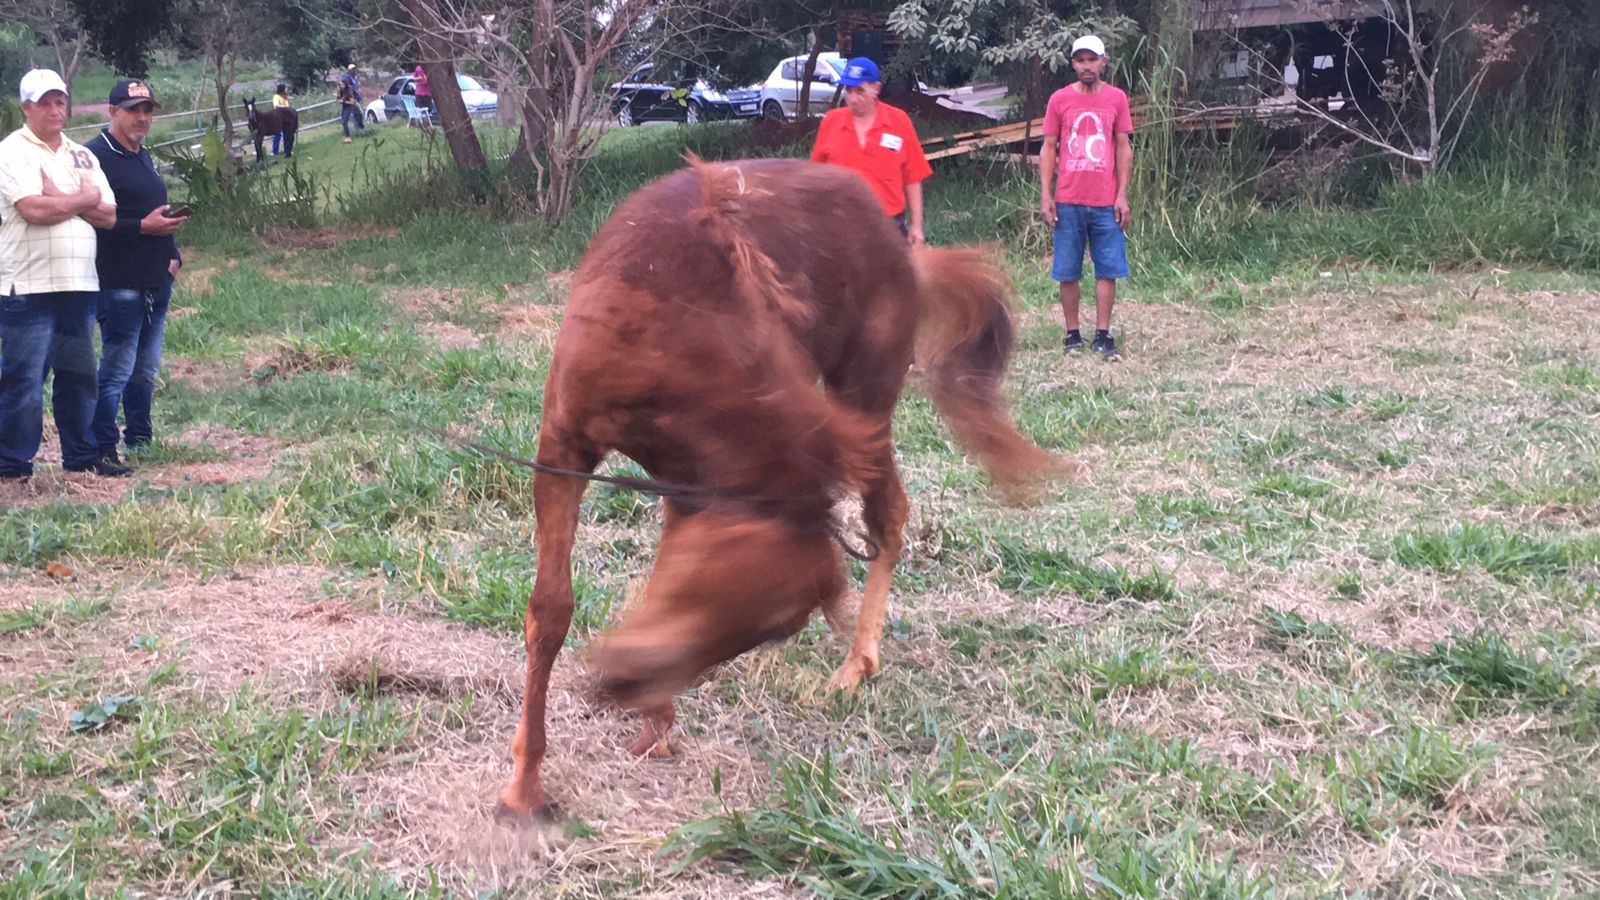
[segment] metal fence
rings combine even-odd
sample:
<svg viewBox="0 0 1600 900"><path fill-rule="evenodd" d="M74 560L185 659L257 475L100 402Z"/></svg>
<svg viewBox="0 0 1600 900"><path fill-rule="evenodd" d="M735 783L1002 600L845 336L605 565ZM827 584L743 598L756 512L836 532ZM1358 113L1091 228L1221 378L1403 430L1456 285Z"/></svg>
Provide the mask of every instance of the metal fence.
<svg viewBox="0 0 1600 900"><path fill-rule="evenodd" d="M155 121L191 118L197 123L194 128L157 143L148 145L149 149L154 149L187 143L202 137L206 131L206 118L220 113L220 106L158 115L153 117ZM336 116L307 124L302 122L298 131L305 131L338 122L340 117ZM337 100L325 100L308 106L297 107L297 111L303 113L337 104ZM73 126L63 130L69 134L76 131L98 130L104 127L103 122L85 125ZM242 122L248 114L241 105L232 109L235 120Z"/></svg>

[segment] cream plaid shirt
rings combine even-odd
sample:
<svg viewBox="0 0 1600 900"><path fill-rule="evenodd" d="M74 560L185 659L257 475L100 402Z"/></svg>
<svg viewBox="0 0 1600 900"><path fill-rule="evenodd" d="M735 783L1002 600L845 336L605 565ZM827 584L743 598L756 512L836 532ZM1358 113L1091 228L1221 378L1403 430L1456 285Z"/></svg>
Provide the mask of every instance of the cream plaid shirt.
<svg viewBox="0 0 1600 900"><path fill-rule="evenodd" d="M94 227L80 216L52 226L27 224L15 206L19 199L43 194L41 172L45 172L58 190L70 194L78 189L81 178L88 178L99 187L105 202L115 205L115 198L96 157L88 149L63 135L59 149L53 151L25 126L0 141L0 295L99 290L96 268L96 236Z"/></svg>

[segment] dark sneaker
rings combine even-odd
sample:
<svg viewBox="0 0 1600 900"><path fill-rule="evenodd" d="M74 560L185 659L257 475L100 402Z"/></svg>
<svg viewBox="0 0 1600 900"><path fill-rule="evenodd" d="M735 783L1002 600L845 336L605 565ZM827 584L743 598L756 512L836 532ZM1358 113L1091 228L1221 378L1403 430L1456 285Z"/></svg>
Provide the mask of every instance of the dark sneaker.
<svg viewBox="0 0 1600 900"><path fill-rule="evenodd" d="M66 470L74 472L93 472L101 477L114 478L128 477L132 475L134 470L118 462L116 456L112 454L101 459L87 467Z"/></svg>
<svg viewBox="0 0 1600 900"><path fill-rule="evenodd" d="M1114 337L1107 335L1097 335L1092 342L1092 350L1107 360L1113 360L1119 357Z"/></svg>
<svg viewBox="0 0 1600 900"><path fill-rule="evenodd" d="M1085 345L1080 333L1076 332L1068 332L1063 340L1063 349L1064 353L1073 353L1082 350Z"/></svg>
<svg viewBox="0 0 1600 900"><path fill-rule="evenodd" d="M0 473L0 482L12 484L21 484L27 482L31 477L32 472L18 472L14 473Z"/></svg>

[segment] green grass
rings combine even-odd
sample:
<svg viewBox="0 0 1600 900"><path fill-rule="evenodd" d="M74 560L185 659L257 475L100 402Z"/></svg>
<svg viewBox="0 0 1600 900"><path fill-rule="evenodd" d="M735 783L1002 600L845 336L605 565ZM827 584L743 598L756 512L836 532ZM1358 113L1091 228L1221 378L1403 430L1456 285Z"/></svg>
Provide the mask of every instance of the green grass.
<svg viewBox="0 0 1600 900"><path fill-rule="evenodd" d="M875 680L848 697L823 688L846 645L821 624L710 673L678 701L678 761L635 761L621 752L636 723L591 704L581 652L643 589L660 535L660 501L601 484L585 491L573 557L574 610L551 696L547 786L570 817L548 847L499 832L486 816L503 781L521 687L523 614L538 568L531 474L438 437L441 428L526 457L534 455L564 278L616 201L693 150L714 159L769 152L735 124L610 132L570 220L548 229L498 187L480 208L452 181L434 137L389 127L352 144L308 137L295 164L316 192L305 232L222 216L184 237L193 267L178 281L152 446L137 454L133 484L63 480L49 458L0 523L0 822L0 896L183 895L224 889L256 897L717 896L790 892L836 897L1278 896L1588 894L1600 883L1595 809L1600 542L1591 335L1567 315L1594 290L1577 183L1569 212L1513 181L1374 186L1363 210L1248 206L1216 195L1141 207L1118 328L1135 337L1122 364L1064 357L1032 182L1000 164L942 165L927 193L934 242L998 241L1021 292L1022 324L1006 394L1025 432L1088 463L1090 474L1019 509L1001 505L914 385L899 406L894 436L912 510ZM502 317L531 303L550 308L549 330L502 331ZM71 714L135 696L95 728L71 732ZM262 204L296 183L278 162L259 180ZM617 456L603 470L639 474Z"/></svg>
<svg viewBox="0 0 1600 900"><path fill-rule="evenodd" d="M1458 691L1458 700L1471 701L1502 697L1516 700L1525 704L1589 707L1600 714L1600 691L1577 675L1585 663L1583 651L1559 647L1540 655L1516 649L1492 633L1478 632L1435 644L1427 651L1402 657L1402 666L1427 682L1447 685Z"/></svg>
<svg viewBox="0 0 1600 900"><path fill-rule="evenodd" d="M1398 535L1394 540L1394 558L1402 565L1449 573L1481 568L1497 578L1508 580L1522 577L1545 578L1567 574L1581 549L1577 544L1559 540L1535 537L1496 528L1464 523L1443 532L1415 532Z"/></svg>

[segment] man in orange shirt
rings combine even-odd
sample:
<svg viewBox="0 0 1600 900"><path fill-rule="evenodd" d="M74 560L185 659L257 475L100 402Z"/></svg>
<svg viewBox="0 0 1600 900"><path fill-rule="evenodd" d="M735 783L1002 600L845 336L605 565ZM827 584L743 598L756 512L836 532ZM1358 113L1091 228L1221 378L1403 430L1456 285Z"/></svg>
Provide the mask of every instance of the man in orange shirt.
<svg viewBox="0 0 1600 900"><path fill-rule="evenodd" d="M882 87L878 66L869 58L859 57L849 60L839 83L844 86L845 107L829 111L821 121L810 160L842 166L857 171L874 191L884 211L915 246L924 244L922 181L932 173L909 117L901 110L877 100Z"/></svg>

